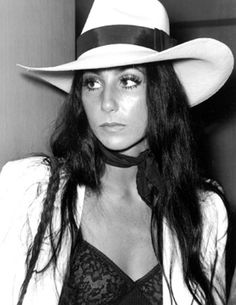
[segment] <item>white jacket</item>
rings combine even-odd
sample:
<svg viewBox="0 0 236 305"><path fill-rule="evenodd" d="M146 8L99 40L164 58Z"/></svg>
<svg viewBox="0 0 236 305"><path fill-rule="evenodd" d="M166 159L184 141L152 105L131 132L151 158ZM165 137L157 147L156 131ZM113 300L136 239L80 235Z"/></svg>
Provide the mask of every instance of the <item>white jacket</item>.
<svg viewBox="0 0 236 305"><path fill-rule="evenodd" d="M0 177L0 295L1 304L6 305L16 305L18 297L19 290L25 275L25 260L27 247L36 233L37 227L39 223L42 207L42 203L45 193L49 176L49 168L41 163L42 159L33 157L7 163L3 168ZM227 226L227 214L223 203L220 197L214 193L208 193L201 199L201 203L204 216L204 235L202 249L202 254L203 258L206 263L206 268L213 265L216 256L215 274L214 279L215 284L220 291L224 291L225 279L225 249ZM66 264L70 243L69 238L64 241L63 250L60 256L59 261L58 269L56 273L56 282L53 277L52 269L47 270L43 276L34 276L30 282L26 296L23 305L57 305L62 285L62 280ZM165 223L163 236L164 244L163 256L165 272L169 280L171 258L172 260L172 286L175 299L179 305L196 305L190 293L184 283L178 246L174 247L175 241L167 225ZM79 225L83 206L85 187L78 187L78 201L77 205L78 213L77 224ZM165 280L163 277L163 305L170 305L171 301L169 291ZM38 269L46 261L49 247L47 241L45 241L38 265ZM59 207L60 201L58 197L55 206L57 212L54 221L58 224L60 210ZM217 278L221 279L222 288L218 288ZM224 304L219 299L217 304Z"/></svg>

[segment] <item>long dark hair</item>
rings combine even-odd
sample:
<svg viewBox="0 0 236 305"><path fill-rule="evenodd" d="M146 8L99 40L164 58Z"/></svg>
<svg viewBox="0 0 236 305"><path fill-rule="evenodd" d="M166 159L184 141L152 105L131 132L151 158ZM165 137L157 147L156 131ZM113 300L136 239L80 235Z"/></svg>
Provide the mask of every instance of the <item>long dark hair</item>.
<svg viewBox="0 0 236 305"><path fill-rule="evenodd" d="M211 280L205 274L200 252L202 240L202 232L203 226L201 208L199 202L199 190L208 188L199 174L198 162L195 156L194 140L192 135L186 95L175 73L171 62L159 62L145 65L147 76L147 101L148 115L147 138L148 144L158 163L163 182L158 197L153 198L151 229L152 239L155 252L163 269L162 251L163 247L162 235L163 231L163 220L166 219L169 227L178 241L181 254L183 274L185 282L193 297L199 305L203 299L205 304L214 305ZM46 234L50 236L51 248L51 255L49 260L42 270L36 270L42 273L50 266L56 267L66 230L69 229L71 241L71 253L75 247L77 230L76 215L77 185L84 185L98 194L101 192L101 178L105 171L105 167L102 157L88 123L81 99L82 79L83 72L76 71L71 92L67 98L56 125L55 131L51 138L52 157L44 157L44 162L50 167L51 173L40 222L36 235L28 251L27 260L27 270L17 305L21 305L27 290L28 284L34 272L39 256L41 247ZM55 232L53 225L54 205L57 192L61 191L61 220L59 232ZM170 293L174 296L169 282ZM61 187L62 178L64 182Z"/></svg>

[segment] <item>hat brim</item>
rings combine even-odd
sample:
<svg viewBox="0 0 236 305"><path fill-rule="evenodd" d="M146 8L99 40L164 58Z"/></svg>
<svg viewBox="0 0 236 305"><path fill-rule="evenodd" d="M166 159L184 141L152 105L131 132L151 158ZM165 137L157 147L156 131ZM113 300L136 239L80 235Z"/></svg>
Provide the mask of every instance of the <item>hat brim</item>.
<svg viewBox="0 0 236 305"><path fill-rule="evenodd" d="M161 61L171 60L175 70L186 92L190 106L194 106L202 102L207 99L220 89L229 77L233 69L234 59L231 50L225 44L214 39L206 38L199 38L178 45L163 51L159 52L147 48L129 44L116 44L99 47L88 51L82 55L76 60L65 64L53 67L49 67L37 68L20 65L19 66L32 72L39 77L69 94L71 87L75 70L85 70L115 67L133 64L142 64Z"/></svg>

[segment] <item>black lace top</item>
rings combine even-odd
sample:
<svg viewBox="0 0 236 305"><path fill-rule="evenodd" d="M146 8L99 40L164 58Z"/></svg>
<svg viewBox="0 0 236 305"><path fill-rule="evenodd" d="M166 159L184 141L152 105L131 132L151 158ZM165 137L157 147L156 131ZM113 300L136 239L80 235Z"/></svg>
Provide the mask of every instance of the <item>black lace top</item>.
<svg viewBox="0 0 236 305"><path fill-rule="evenodd" d="M126 274L111 260L104 254L85 240L81 239L71 259L70 269L63 286L59 302L59 305L100 305L98 304L106 305L108 304L113 305L162 305L162 277L160 267L158 264L144 276L135 282Z"/></svg>

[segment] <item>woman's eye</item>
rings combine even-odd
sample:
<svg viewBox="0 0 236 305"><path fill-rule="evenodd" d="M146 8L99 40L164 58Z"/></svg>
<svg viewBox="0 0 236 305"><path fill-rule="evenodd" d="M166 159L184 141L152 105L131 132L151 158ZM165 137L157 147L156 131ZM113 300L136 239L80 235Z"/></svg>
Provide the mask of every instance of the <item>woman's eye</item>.
<svg viewBox="0 0 236 305"><path fill-rule="evenodd" d="M132 75L128 76L123 76L121 79L121 83L122 87L124 87L126 89L131 89L135 88L139 85L141 84L141 79L139 77Z"/></svg>
<svg viewBox="0 0 236 305"><path fill-rule="evenodd" d="M91 91L99 89L101 86L101 84L99 80L97 79L92 78L88 78L84 80L83 83L83 87L85 87L89 90Z"/></svg>

